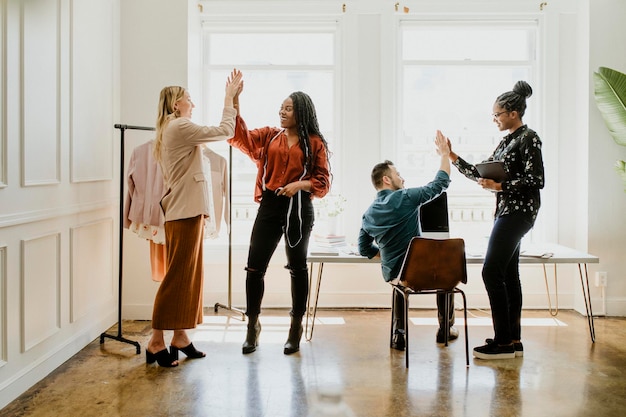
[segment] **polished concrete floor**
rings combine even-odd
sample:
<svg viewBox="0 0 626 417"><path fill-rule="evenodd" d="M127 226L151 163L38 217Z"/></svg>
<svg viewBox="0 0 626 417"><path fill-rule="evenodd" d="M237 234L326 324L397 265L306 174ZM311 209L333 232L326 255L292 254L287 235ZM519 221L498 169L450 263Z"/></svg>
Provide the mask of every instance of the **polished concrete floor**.
<svg viewBox="0 0 626 417"><path fill-rule="evenodd" d="M470 366L466 368L462 324L456 322L462 336L447 347L435 343L436 324L433 310L411 311L410 340L410 369L405 368L403 352L389 349L389 310L319 310L312 341L302 343L300 352L286 357L281 349L286 338L289 320L287 310L265 310L261 318L263 329L258 350L250 355L241 355L241 344L245 336L245 324L228 310L208 311L204 323L192 333L194 345L208 353L205 359L181 360L180 367L168 369L146 364L144 349L150 334L150 321L125 321L122 325L124 337L141 343L142 353L137 356L134 346L111 339L95 340L67 362L2 410L0 416L229 416L306 417L315 402L315 394L321 389L342 388L344 401L358 417L447 416L626 416L626 318L595 318L596 342L592 345L586 318L575 312L561 310L556 318L544 311L524 311L523 338L525 353L523 358L489 361L470 358ZM470 349L492 335L488 311L471 311L469 321ZM118 334L116 324L108 333Z"/></svg>

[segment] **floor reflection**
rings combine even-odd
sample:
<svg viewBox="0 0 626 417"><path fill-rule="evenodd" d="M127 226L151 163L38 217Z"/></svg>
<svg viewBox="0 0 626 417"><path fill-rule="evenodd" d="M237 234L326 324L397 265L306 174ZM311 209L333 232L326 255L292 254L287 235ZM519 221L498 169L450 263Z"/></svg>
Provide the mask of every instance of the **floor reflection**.
<svg viewBox="0 0 626 417"><path fill-rule="evenodd" d="M389 349L389 309L375 310L319 310L313 341L301 343L301 351L293 355L282 354L289 326L288 310L266 311L262 317L263 328L257 352L242 356L241 345L245 337L246 322L216 314L192 333L194 345L208 353L206 358L191 360L183 358L178 368L168 369L145 365L145 354L137 355L133 346L113 341L101 345L97 339L17 399L0 411L0 417L95 416L306 417L312 405L313 394L321 388L334 387L342 389L345 402L360 417L465 417L608 416L622 415L626 405L626 378L623 371L626 367L625 318L595 319L597 343L590 342L587 320L576 312L560 311L556 321L545 311L523 311L526 321L523 325L524 358L495 361L472 360L466 368L463 336L446 347L434 343L437 326L433 310L411 310L410 369L405 368L404 353ZM491 327L483 324L488 318L488 312L473 311L473 320L468 321L470 347L493 335ZM145 321L124 321L125 335L145 346L150 336L150 323Z"/></svg>
<svg viewBox="0 0 626 417"><path fill-rule="evenodd" d="M489 417L518 417L523 415L520 387L520 371L523 365L523 358L517 358L513 360L508 360L488 361L475 359L473 365L488 368L492 370L494 379L489 410Z"/></svg>

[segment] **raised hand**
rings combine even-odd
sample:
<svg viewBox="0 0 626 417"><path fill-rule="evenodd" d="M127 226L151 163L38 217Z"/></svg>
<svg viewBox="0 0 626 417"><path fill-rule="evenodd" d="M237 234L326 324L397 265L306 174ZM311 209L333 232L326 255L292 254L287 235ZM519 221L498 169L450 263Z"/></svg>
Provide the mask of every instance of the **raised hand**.
<svg viewBox="0 0 626 417"><path fill-rule="evenodd" d="M226 96L233 98L237 97L243 89L243 77L242 72L234 68L227 80L226 85Z"/></svg>
<svg viewBox="0 0 626 417"><path fill-rule="evenodd" d="M450 142L448 138L444 136L440 130L437 130L437 132L435 140L435 144L437 148L437 153L441 156L445 156L447 157L450 153L451 151Z"/></svg>

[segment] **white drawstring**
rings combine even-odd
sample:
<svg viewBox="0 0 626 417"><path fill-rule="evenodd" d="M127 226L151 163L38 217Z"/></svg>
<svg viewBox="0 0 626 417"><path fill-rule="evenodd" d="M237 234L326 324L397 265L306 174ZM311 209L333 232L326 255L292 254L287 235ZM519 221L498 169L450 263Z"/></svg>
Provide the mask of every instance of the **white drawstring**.
<svg viewBox="0 0 626 417"><path fill-rule="evenodd" d="M290 248L295 248L302 239L302 212L301 193L299 190L298 193L292 197L290 199L289 205L287 213L285 234L287 242ZM297 242L292 245L289 235L290 221L290 217L293 205L293 200L294 196L298 198L298 217L300 225L299 230L299 236Z"/></svg>
<svg viewBox="0 0 626 417"><path fill-rule="evenodd" d="M303 237L302 226L303 226L302 213L302 194L300 189L297 194L291 197L289 203L286 219L286 223L285 234L287 243L291 249L299 244ZM299 231L299 236L296 243L292 244L288 233L290 226L290 217L293 206L293 198L297 196L298 200L298 209ZM277 138L280 134L284 132L284 128L272 138L268 144L263 168L262 183L262 190L266 191L265 179L267 170L269 146L273 140ZM306 163L308 159L308 147L305 146L305 159L304 170L298 181L300 181L304 178L307 172Z"/></svg>
<svg viewBox="0 0 626 417"><path fill-rule="evenodd" d="M265 154L265 162L263 167L262 184L262 190L265 191L266 189L265 179L266 175L268 160L269 147L272 141L277 138L280 134L284 132L284 129L282 129L271 139L267 146Z"/></svg>
<svg viewBox="0 0 626 417"><path fill-rule="evenodd" d="M302 228L303 223L302 216L302 194L300 189L296 195L292 196L290 199L287 215L285 235L286 235L287 242L290 248L294 248L302 239L303 235ZM299 230L299 238L295 244L291 244L289 237L290 215L292 210L293 202L293 198L297 195L298 201L298 208ZM307 172L305 163L304 167L304 171L299 180L300 181L303 179Z"/></svg>

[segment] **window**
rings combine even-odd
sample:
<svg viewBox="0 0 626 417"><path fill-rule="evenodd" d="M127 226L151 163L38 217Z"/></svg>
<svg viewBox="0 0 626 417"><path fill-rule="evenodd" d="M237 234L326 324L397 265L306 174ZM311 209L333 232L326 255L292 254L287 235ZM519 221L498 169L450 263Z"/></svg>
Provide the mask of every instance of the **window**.
<svg viewBox="0 0 626 417"><path fill-rule="evenodd" d="M204 87L203 100L205 109L204 120L220 120L223 100L224 81L234 66L243 71L245 78L244 90L240 98L240 112L250 129L265 126L279 126L278 112L283 101L294 91L302 91L310 95L315 105L320 128L332 151L336 152L334 137L337 128L336 95L336 22L325 23L305 22L297 26L291 26L282 22L251 23L247 22L230 22L222 26L213 22L204 29L203 42ZM232 194L233 228L237 229L233 236L233 244L247 244L257 208L253 198L257 167L242 153L234 148L232 152ZM229 159L230 147L225 143L210 145L214 151ZM331 159L332 169L337 172L337 164ZM224 233L218 242L227 239Z"/></svg>
<svg viewBox="0 0 626 417"><path fill-rule="evenodd" d="M536 22L468 22L418 21L400 21L399 38L400 73L398 79L398 138L394 161L400 167L405 178L417 178L423 183L430 181L439 164L434 149L433 141L437 128L450 138L453 150L469 162L480 162L490 155L506 132L500 132L493 122L492 107L497 96L511 89L518 80L524 80L534 87L536 68ZM493 223L494 197L458 173L453 166L449 198L451 235L468 237L471 245L485 244ZM534 128L541 102L534 95L530 100L523 122Z"/></svg>

